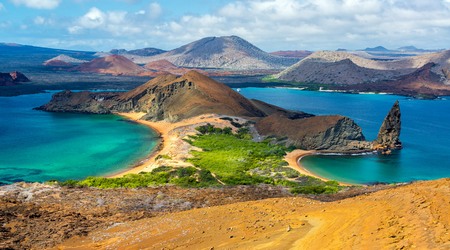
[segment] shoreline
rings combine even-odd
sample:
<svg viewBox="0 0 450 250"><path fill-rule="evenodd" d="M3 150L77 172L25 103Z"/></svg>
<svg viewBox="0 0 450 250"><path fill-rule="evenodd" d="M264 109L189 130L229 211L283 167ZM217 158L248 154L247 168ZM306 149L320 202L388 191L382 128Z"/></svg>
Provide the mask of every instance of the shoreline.
<svg viewBox="0 0 450 250"><path fill-rule="evenodd" d="M191 165L183 160L189 152L180 152L180 150L172 144L179 144L183 136L180 136L180 131L173 133L174 130L181 129L194 125L198 125L201 123L219 123L223 125L226 121L220 119L218 115L205 115L184 120L176 123L171 123L162 121L154 122L139 119L146 114L142 112L140 113L117 113L115 114L134 122L147 126L156 132L159 138L158 143L148 156L132 167L104 176L107 178L115 178L122 177L127 174L136 174L143 171L148 172L159 166L157 156L165 153L179 159L171 160L174 165L184 166ZM303 166L300 162L303 157L319 153L318 151L312 150L305 150L297 149L289 153L288 152L284 158L288 163L290 167L296 170L301 174L311 176L326 181L332 180L311 172ZM354 184L338 181L339 184L343 186L353 186Z"/></svg>
<svg viewBox="0 0 450 250"><path fill-rule="evenodd" d="M144 159L139 161L138 163L133 166L126 169L121 170L117 172L109 174L104 177L109 178L115 178L122 177L127 174L136 174L155 163L156 158L158 154L164 147L164 139L162 131L148 122L139 119L146 113L116 113L116 115L120 116L126 119L148 127L154 131L158 135L158 140L157 144L153 150Z"/></svg>
<svg viewBox="0 0 450 250"><path fill-rule="evenodd" d="M302 174L314 177L319 179L323 181L331 181L331 179L326 178L311 172L307 169L301 164L301 159L304 157L316 154L320 152L313 150L307 150L297 149L290 152L283 158L288 162L289 166L290 167L298 171ZM349 186L360 185L358 184L354 184L345 182L337 181L340 185L345 186Z"/></svg>
<svg viewBox="0 0 450 250"><path fill-rule="evenodd" d="M149 127L157 133L159 137L159 141L158 144L150 154L133 167L120 171L106 175L107 178L113 178L122 177L127 174L135 174L143 171L148 172L162 165L169 165L177 167L183 167L194 166L184 160L190 157L191 145L182 139L187 135L192 135L196 133L194 128L209 123L219 127L230 126L228 121L220 119L220 116L215 114L207 114L187 119L177 122L168 122L162 121L154 122L139 119L146 114L142 112L140 113L114 113L117 115L129 120ZM157 157L160 155L165 157Z"/></svg>

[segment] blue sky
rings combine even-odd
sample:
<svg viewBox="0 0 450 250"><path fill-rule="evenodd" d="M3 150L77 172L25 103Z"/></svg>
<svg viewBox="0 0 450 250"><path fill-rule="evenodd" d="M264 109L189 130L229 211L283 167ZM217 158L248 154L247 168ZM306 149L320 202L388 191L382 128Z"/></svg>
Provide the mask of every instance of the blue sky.
<svg viewBox="0 0 450 250"><path fill-rule="evenodd" d="M108 51L113 48L133 49L147 47L154 47L164 49L172 49L201 38L211 36L238 35L266 51L287 50L320 50L325 49L334 50L338 48L357 49L381 45L390 48L412 45L422 48L436 49L450 47L450 0L273 0L165 0L155 1L133 0L0 0L0 42L16 43L58 48Z"/></svg>

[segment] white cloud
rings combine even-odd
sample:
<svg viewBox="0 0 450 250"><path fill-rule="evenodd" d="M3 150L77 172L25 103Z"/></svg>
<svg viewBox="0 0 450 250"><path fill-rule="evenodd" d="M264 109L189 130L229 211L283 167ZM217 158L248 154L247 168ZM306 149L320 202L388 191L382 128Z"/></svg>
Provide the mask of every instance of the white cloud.
<svg viewBox="0 0 450 250"><path fill-rule="evenodd" d="M148 15L149 13L150 18L154 19L159 17L160 16L162 12L162 8L161 7L158 3L154 2L149 5L149 10Z"/></svg>
<svg viewBox="0 0 450 250"><path fill-rule="evenodd" d="M89 29L93 29L102 26L105 22L106 17L105 13L98 9L94 7L93 7L83 16L79 19L79 26L83 28Z"/></svg>
<svg viewBox="0 0 450 250"><path fill-rule="evenodd" d="M53 25L54 23L54 21L52 19L43 17L42 16L39 16L35 17L33 21L34 21L34 24L39 25Z"/></svg>
<svg viewBox="0 0 450 250"><path fill-rule="evenodd" d="M25 5L26 7L38 9L53 9L59 6L61 0L9 0L12 2L16 5Z"/></svg>
<svg viewBox="0 0 450 250"><path fill-rule="evenodd" d="M5 8L3 4L3 3L0 2L0 11L4 10Z"/></svg>
<svg viewBox="0 0 450 250"><path fill-rule="evenodd" d="M238 35L267 51L283 49L333 49L342 48L355 49L381 45L391 48L395 48L405 45L413 45L426 48L437 48L448 47L450 43L450 0L300 0L235 0L223 1L224 5L215 11L204 14L194 14L188 9L185 15L176 17L163 15L163 2L152 2L132 11L110 11L93 7L69 26L68 31L76 37L107 41L111 38L132 40L134 45L148 43L152 46L170 49L206 36ZM36 18L35 23L46 22Z"/></svg>
<svg viewBox="0 0 450 250"><path fill-rule="evenodd" d="M69 33L74 34L81 34L85 31L94 30L99 30L115 36L134 34L141 33L141 28L137 22L135 23L131 17L129 19L129 13L125 11L111 11L105 12L95 7L93 7L85 14L76 21L73 25L68 28Z"/></svg>
<svg viewBox="0 0 450 250"><path fill-rule="evenodd" d="M38 16L34 19L34 23L38 25L41 25L45 23L45 18L41 17L42 16Z"/></svg>
<svg viewBox="0 0 450 250"><path fill-rule="evenodd" d="M281 49L291 48L302 49L296 46L301 44L309 49L334 49L339 47L354 48L362 48L375 45L400 46L406 41L418 41L423 46L427 47L426 37L441 32L443 39L442 44L449 44L450 30L450 0L434 0L430 1L416 0L309 0L302 1L293 0L245 0L230 2L214 13L184 16L162 27L161 34L170 39L186 42L206 36L218 35L238 35L265 48ZM276 48L273 44L279 44Z"/></svg>

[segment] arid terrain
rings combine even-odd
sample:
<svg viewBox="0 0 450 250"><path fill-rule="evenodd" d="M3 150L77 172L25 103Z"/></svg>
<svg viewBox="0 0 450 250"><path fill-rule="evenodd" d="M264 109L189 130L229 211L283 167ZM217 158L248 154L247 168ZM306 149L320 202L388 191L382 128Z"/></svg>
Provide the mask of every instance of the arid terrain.
<svg viewBox="0 0 450 250"><path fill-rule="evenodd" d="M76 237L61 244L58 249L91 249L114 248L141 249L256 249L405 249L448 249L450 245L450 217L448 211L450 204L449 192L450 179L437 180L439 181L422 182L396 187L347 199L329 202L325 202L302 197L293 197L275 198L196 209L189 211L173 213L112 226L105 230L99 229L84 237Z"/></svg>
<svg viewBox="0 0 450 250"><path fill-rule="evenodd" d="M0 243L0 249L43 249L48 248L76 236L85 236L96 230L104 230L129 222L146 218L159 217L169 213L188 210L197 214L196 208L214 209L214 206L279 197L288 197L292 196L286 188L262 185L196 189L194 188L189 189L169 186L163 187L132 189L118 189L70 188L35 183L35 184L18 183L13 185L0 187ZM323 195L311 198L325 201L338 200L382 189L391 188L391 186L380 185L376 186L349 188L342 192L334 195ZM316 202L314 199L308 202Z"/></svg>
<svg viewBox="0 0 450 250"><path fill-rule="evenodd" d="M193 248L198 249L296 249L308 246L308 249L380 249L448 249L450 245L450 217L448 211L450 207L450 178L403 185L388 185L348 188L335 195L305 196L293 196L281 188L269 186L244 186L213 189L185 189L173 187L134 189L116 189L104 190L89 188L63 188L40 184L18 184L0 187L1 220L0 248L21 249L42 249L57 245L56 249L160 249L164 248L175 249Z"/></svg>

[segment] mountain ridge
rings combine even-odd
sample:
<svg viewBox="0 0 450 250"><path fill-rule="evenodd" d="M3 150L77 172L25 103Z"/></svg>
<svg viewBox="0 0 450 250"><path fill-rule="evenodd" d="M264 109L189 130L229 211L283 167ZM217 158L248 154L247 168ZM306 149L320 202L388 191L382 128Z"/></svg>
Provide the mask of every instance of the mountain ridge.
<svg viewBox="0 0 450 250"><path fill-rule="evenodd" d="M403 59L388 61L373 60L361 57L351 53L340 51L322 51L316 52L298 62L290 67L275 75L274 78L285 81L297 82L326 84L332 89L352 89L356 91L365 89L370 86L373 91L386 91L389 93L408 95L414 95L429 94L430 91L423 89L422 84L426 88L435 90L431 95L446 95L450 89L450 80L447 73L450 69L450 50L416 56ZM426 81L421 80L422 85L416 84L409 84L408 91L404 91L394 84L402 79L411 79L418 75L416 73L426 66L433 76L428 77ZM394 88L389 90L388 85Z"/></svg>

